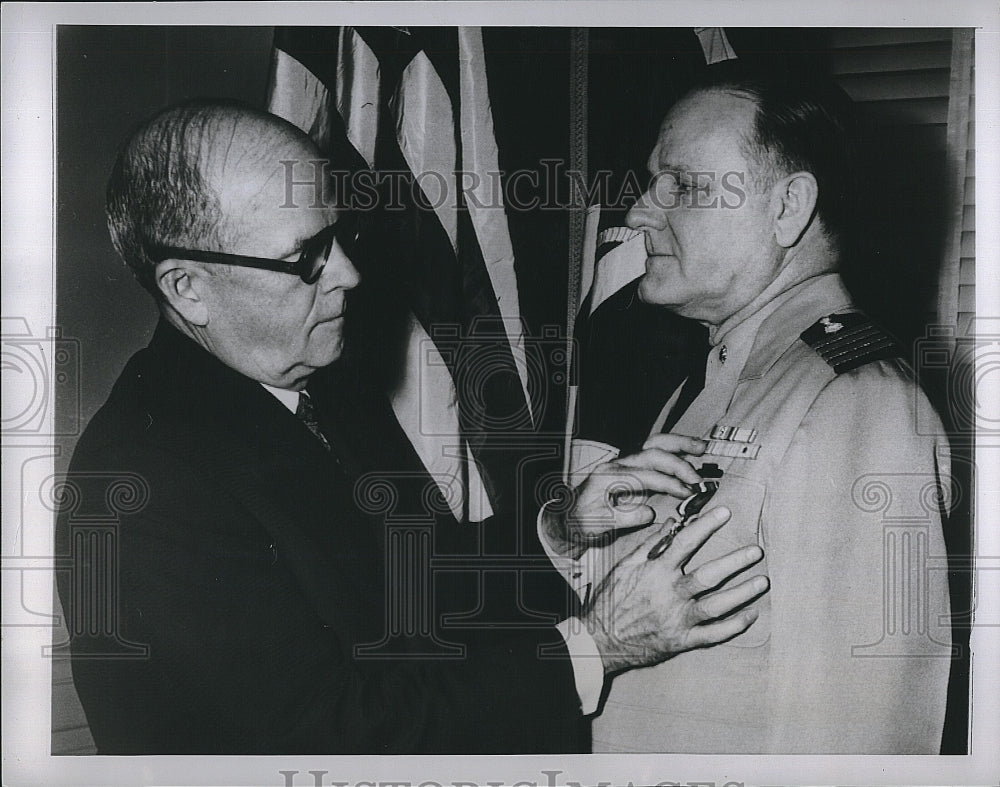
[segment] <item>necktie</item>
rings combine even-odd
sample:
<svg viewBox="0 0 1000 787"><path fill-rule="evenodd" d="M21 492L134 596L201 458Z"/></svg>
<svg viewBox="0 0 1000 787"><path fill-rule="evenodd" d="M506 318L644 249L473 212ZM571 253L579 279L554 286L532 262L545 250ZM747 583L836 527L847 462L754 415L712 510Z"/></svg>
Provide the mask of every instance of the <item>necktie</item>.
<svg viewBox="0 0 1000 787"><path fill-rule="evenodd" d="M324 434L321 431L317 414L315 407L308 393L302 390L299 394L299 401L296 411L296 415L323 445L328 452L331 450L331 446Z"/></svg>
<svg viewBox="0 0 1000 787"><path fill-rule="evenodd" d="M662 428L663 433L669 432L679 420L689 406L703 389L705 382L705 375L708 355L707 353L693 361L691 371L683 385L677 400L669 412Z"/></svg>

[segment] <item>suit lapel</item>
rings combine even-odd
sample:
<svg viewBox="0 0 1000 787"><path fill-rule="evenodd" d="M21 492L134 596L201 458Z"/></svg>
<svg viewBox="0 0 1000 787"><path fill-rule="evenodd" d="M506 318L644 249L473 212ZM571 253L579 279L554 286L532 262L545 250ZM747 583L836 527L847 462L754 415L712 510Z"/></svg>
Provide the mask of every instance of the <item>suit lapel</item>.
<svg viewBox="0 0 1000 787"><path fill-rule="evenodd" d="M143 359L142 372L155 430L151 438L184 458L214 488L252 515L270 535L314 609L324 620L349 623L356 632L369 607L362 603L346 605L335 588L351 587L376 604L382 584L382 560L373 524L359 513L353 501L351 477L299 419L259 384L235 372L168 326L160 325ZM333 445L336 436L327 435Z"/></svg>

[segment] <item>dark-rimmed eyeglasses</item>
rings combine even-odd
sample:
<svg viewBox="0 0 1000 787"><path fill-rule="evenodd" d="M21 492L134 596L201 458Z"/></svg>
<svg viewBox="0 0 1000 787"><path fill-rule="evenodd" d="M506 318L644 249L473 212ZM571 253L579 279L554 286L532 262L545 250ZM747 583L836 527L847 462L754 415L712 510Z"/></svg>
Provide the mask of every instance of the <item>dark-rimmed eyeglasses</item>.
<svg viewBox="0 0 1000 787"><path fill-rule="evenodd" d="M362 224L361 217L357 212L347 211L339 216L337 220L303 243L299 257L294 261L258 257L161 245L152 246L149 257L156 263L173 258L213 264L222 264L256 268L297 275L307 284L314 284L321 275L335 240L346 256L351 257L357 247L361 234Z"/></svg>

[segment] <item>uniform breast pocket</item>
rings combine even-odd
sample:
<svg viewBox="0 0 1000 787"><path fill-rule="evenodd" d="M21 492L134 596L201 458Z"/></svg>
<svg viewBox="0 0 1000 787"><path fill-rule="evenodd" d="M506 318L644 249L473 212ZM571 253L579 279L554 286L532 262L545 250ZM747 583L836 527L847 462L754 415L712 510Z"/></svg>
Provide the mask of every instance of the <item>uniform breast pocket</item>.
<svg viewBox="0 0 1000 787"><path fill-rule="evenodd" d="M757 575L767 574L767 555L761 532L761 515L765 498L766 488L762 483L727 473L720 480L719 490L705 508L724 506L732 512L730 520L706 542L692 558L686 568L688 572L709 561L746 546L756 544L765 549L765 556L761 561L742 573L735 576L724 586L731 586ZM743 634L727 643L726 646L745 647L759 647L770 639L770 599L766 594L753 603L760 613L758 620ZM657 521L663 521L669 516L677 517L676 511L667 508L677 503L676 499L662 497L652 503L657 512Z"/></svg>

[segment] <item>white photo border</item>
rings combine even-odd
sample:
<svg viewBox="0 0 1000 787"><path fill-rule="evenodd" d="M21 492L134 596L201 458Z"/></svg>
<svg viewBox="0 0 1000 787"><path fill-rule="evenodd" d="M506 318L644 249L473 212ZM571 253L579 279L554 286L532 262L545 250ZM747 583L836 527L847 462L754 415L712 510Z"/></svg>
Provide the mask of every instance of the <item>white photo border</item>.
<svg viewBox="0 0 1000 787"><path fill-rule="evenodd" d="M3 212L2 221L2 310L4 317L28 315L32 326L55 326L54 168L55 74L55 24L230 24L238 18L241 25L422 24L645 26L935 26L976 28L976 199L977 315L1000 315L1000 10L992 2L904 3L836 2L823 7L782 2L587 2L547 0L541 2L237 3L5 3L2 9ZM50 756L50 661L40 656L52 637L50 628L9 625L8 609L26 595L40 605L52 600L52 560L17 557L16 545L30 523L21 521L19 455L51 456L57 450L40 438L34 442L4 436L3 476L3 761L5 785L97 784L314 785L318 777L322 785L579 784L995 784L1000 770L1000 680L1000 625L974 626L970 754L966 756L770 756L610 755L395 757L167 757ZM1000 478L997 446L978 448L977 548L980 559L976 590L981 618L1000 621ZM1000 401L1000 380L992 379L979 392ZM25 515L52 517L41 509Z"/></svg>

